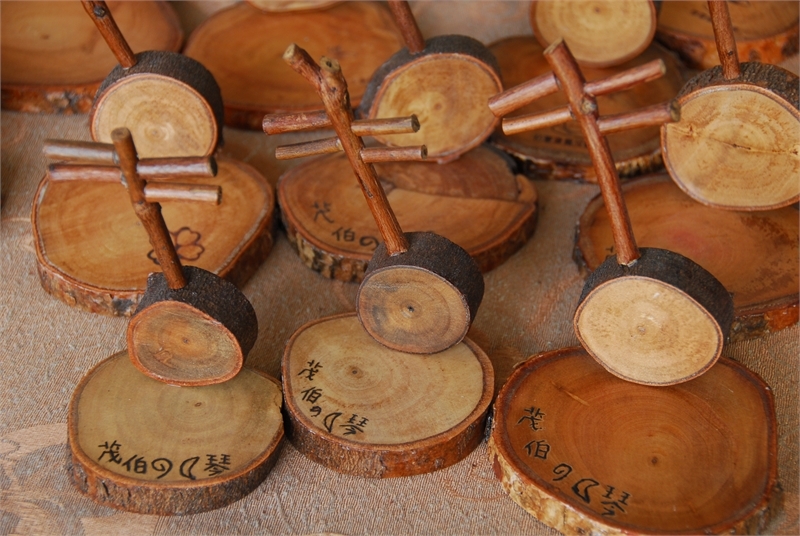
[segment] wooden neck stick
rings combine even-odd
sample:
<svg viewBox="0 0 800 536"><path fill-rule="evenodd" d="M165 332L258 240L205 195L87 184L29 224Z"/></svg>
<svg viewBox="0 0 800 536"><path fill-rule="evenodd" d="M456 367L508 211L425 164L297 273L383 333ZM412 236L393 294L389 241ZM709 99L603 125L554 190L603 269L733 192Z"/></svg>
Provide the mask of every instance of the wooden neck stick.
<svg viewBox="0 0 800 536"><path fill-rule="evenodd" d="M119 159L120 165L134 210L148 233L157 258L170 288L176 290L185 287L187 283L175 248L171 240L158 203L149 203L146 199L144 190L145 184L137 172L138 157L130 131L126 128L117 128L112 133L112 140Z"/></svg>
<svg viewBox="0 0 800 536"><path fill-rule="evenodd" d="M361 155L364 145L360 137L353 133L352 124L354 119L346 82L339 65L335 60L323 58L321 67L316 64L306 51L292 43L282 57L294 70L306 78L316 89L322 100L331 123L354 170L388 252L392 256L406 252L409 246L395 215L378 180L374 167L364 162Z"/></svg>
<svg viewBox="0 0 800 536"><path fill-rule="evenodd" d="M94 22L104 39L122 67L128 69L136 65L137 60L133 52L119 29L110 12L104 0L81 0L84 8Z"/></svg>
<svg viewBox="0 0 800 536"><path fill-rule="evenodd" d="M741 73L737 49L731 20L728 6L726 0L709 0L708 3L719 59L722 66L723 77L728 80L739 78Z"/></svg>
<svg viewBox="0 0 800 536"><path fill-rule="evenodd" d="M598 123L598 111L596 98L585 91L585 80L575 60L561 39L545 50L544 55L564 91L571 109L582 131L595 168L602 195L608 211L617 252L618 264L629 265L634 263L640 256L634 237L630 221L619 184L619 179L607 140L602 136Z"/></svg>
<svg viewBox="0 0 800 536"><path fill-rule="evenodd" d="M396 23L406 44L407 48L411 54L417 54L423 51L425 47L425 41L417 24L414 16L407 1L403 0L389 0L388 4L391 10Z"/></svg>

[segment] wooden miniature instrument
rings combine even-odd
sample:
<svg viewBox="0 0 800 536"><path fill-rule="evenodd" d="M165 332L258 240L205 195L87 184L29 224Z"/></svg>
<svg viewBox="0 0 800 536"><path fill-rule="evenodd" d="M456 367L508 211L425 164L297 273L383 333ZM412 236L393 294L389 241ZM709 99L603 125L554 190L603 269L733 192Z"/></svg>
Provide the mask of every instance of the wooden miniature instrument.
<svg viewBox="0 0 800 536"><path fill-rule="evenodd" d="M569 122L549 127L505 136L499 127L493 134L489 141L518 160L524 173L532 179L597 181L590 156L577 123ZM661 77L648 83L634 86L623 92L597 96L598 107L607 115L626 113L674 99L685 83L679 63L670 52L653 42L647 49L635 58L617 66L603 69L585 67L581 69L588 82L610 77L620 72L661 59L666 67L666 73ZM606 135L619 176L623 178L643 174L662 167L660 131L660 124L633 130L622 131ZM550 67L543 55L544 47L532 36L507 37L488 46L498 59L505 87L514 87L527 81L532 77L550 73ZM536 100L517 110L519 114L541 113L567 104L562 93L556 92Z"/></svg>
<svg viewBox="0 0 800 536"><path fill-rule="evenodd" d="M688 82L677 97L682 110L681 122L662 127L662 152L667 170L679 186L694 199L717 208L732 210L768 210L796 203L800 198L800 160L797 156L800 136L800 83L797 76L776 66L753 62L740 65L727 4L721 0L711 0L708 4L713 23L719 57L722 65L705 71Z"/></svg>
<svg viewBox="0 0 800 536"><path fill-rule="evenodd" d="M2 43L2 108L27 112L72 114L90 111L97 90L103 80L116 63L113 55L94 39L96 29L77 2L49 1L8 3L4 5L1 23ZM120 26L128 36L132 47L137 50L179 50L183 39L180 23L171 5L162 1L112 2L110 6Z"/></svg>
<svg viewBox="0 0 800 536"><path fill-rule="evenodd" d="M245 357L256 341L258 329L255 312L246 297L232 284L211 273L196 267L183 267L162 217L159 204L148 202L145 192L145 184L137 170L138 156L129 130L121 128L115 130L112 137L118 161L135 211L150 238L163 273L151 273L145 293L129 325L127 335L128 349L132 362L144 373L161 381L177 385L206 385L229 380L241 370Z"/></svg>
<svg viewBox="0 0 800 536"><path fill-rule="evenodd" d="M798 53L800 25L800 7L796 2L774 1L765 0L754 2L734 2L729 5L734 31L738 56L748 61L772 64L777 64ZM676 2L661 2L655 38L672 50L677 51L688 66L701 70L708 69L720 64L711 17L706 0L687 0Z"/></svg>
<svg viewBox="0 0 800 536"><path fill-rule="evenodd" d="M638 242L645 246L670 250L690 258L711 272L732 294L735 316L730 333L731 342L757 337L788 327L798 322L798 289L800 285L800 267L797 262L800 251L800 238L797 209L793 207L758 212L720 211L692 200L664 173L630 181L621 187L632 225L636 230ZM598 195L589 202L578 223L575 256L581 268L590 272L598 268L614 248L614 241L609 220L602 197Z"/></svg>
<svg viewBox="0 0 800 536"><path fill-rule="evenodd" d="M382 2L343 2L320 9L307 9L302 11L268 12L249 2L239 2L213 14L191 33L183 52L205 65L214 75L224 95L225 119L227 125L239 128L260 129L263 115L269 113L310 111L319 108L318 96L301 77L288 73L281 56L288 42L299 41L315 57L326 56L338 58L344 71L348 73L352 104L358 104L373 73L385 59L403 46L389 11ZM291 8L307 3L291 1ZM280 2L255 2L274 6Z"/></svg>
<svg viewBox="0 0 800 536"><path fill-rule="evenodd" d="M777 489L777 425L772 390L758 376L732 360L723 358L706 374L690 382L656 389L620 380L605 371L580 348L569 348L533 356L515 369L497 397L488 452L496 475L511 498L540 521L565 534L754 534L765 530Z"/></svg>
<svg viewBox="0 0 800 536"><path fill-rule="evenodd" d="M223 108L220 90L213 76L198 62L181 54L159 51L146 51L135 55L121 33L103 0L82 0L83 5L119 62L100 86L90 115L90 130L94 141L111 142L111 131L123 124L135 133L140 153L146 157L207 155L213 153L222 138Z"/></svg>
<svg viewBox="0 0 800 536"><path fill-rule="evenodd" d="M567 43L577 63L584 67L608 67L621 64L637 56L649 46L656 32L656 6L652 0L628 0L611 3L600 0L571 0L566 2L550 0L535 0L531 2L530 20L534 35L545 48L561 38Z"/></svg>
<svg viewBox="0 0 800 536"><path fill-rule="evenodd" d="M422 126L419 133L412 138L402 136L389 140L380 135L375 136L381 143L402 145L418 139L428 148L428 156L440 163L451 161L483 142L495 128L497 121L485 107L486 99L502 90L497 60L483 44L472 38L458 35L440 36L424 41L407 2L398 0L391 0L389 4L407 47L390 57L372 76L359 108L361 116L371 118L401 117L415 114L419 119Z"/></svg>
<svg viewBox="0 0 800 536"><path fill-rule="evenodd" d="M614 374L631 381L654 385L668 385L688 380L707 370L719 357L733 318L733 303L725 288L707 271L689 259L671 251L655 249L639 249L636 244L611 154L603 133L676 119L677 110L669 104L621 116L599 118L595 96L659 76L663 71L663 64L658 63L622 73L613 78L587 83L562 40L545 50L545 55L554 72L539 77L521 87L513 88L494 100L495 113L499 114L536 97L563 88L569 103L568 107L537 115L503 120L503 130L523 130L560 123L575 118L580 125L594 163L603 199L608 211L615 244L615 255L610 257L587 279L574 319L576 334L589 353Z"/></svg>
<svg viewBox="0 0 800 536"><path fill-rule="evenodd" d="M339 65L335 60L324 58L319 67L304 50L293 44L285 51L284 58L290 66L305 77L317 90L325 106L328 119L336 131L340 143L352 166L384 243L375 250L357 298L357 312L364 327L377 341L393 349L411 353L435 353L450 347L463 339L473 319L483 295L483 278L478 268L467 252L446 238L430 233L403 233L370 162L406 159L422 159L425 155L425 147L365 148L361 138L355 133L346 82ZM291 154L314 154L294 147ZM306 123L305 119L298 116L296 121ZM312 142L311 149L317 149L317 142Z"/></svg>

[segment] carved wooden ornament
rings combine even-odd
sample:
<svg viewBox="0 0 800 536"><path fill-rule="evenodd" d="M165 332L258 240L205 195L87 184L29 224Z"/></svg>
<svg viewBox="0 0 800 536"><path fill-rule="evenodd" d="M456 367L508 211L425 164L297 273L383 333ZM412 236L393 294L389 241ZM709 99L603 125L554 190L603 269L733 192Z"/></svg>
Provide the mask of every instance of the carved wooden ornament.
<svg viewBox="0 0 800 536"><path fill-rule="evenodd" d="M361 115L370 118L384 118L415 115L419 118L421 127L418 135L387 138L377 134L378 141L387 145L420 142L427 147L429 157L441 163L453 160L486 140L498 122L484 105L488 98L502 90L502 84L496 59L482 43L470 37L458 35L438 36L426 41L422 37L407 2L392 0L389 3L407 46L388 59L372 76L359 108Z"/></svg>
<svg viewBox="0 0 800 536"><path fill-rule="evenodd" d="M140 155L144 157L185 156L199 156L212 154L222 140L223 108L220 89L210 72L198 62L182 54L158 51L147 51L134 55L118 28L103 0L82 0L85 9L96 25L119 62L100 86L90 115L90 131L94 141L111 142L111 132L122 125L130 128L137 140Z"/></svg>
<svg viewBox="0 0 800 536"><path fill-rule="evenodd" d="M345 80L338 62L323 57L320 67L300 48L293 44L285 52L284 59L316 88L326 108L326 118L337 133L337 138L321 142L310 142L289 148L290 156L323 153L343 149L354 171L383 242L375 251L359 290L356 308L364 328L381 344L399 351L426 354L440 352L459 342L467 333L483 295L483 279L479 269L467 252L451 241L433 233L403 233L371 163L376 161L421 160L426 154L425 147L366 148L358 134L359 129L370 128L370 122L357 126L354 122ZM295 114L280 117L281 126L272 131L277 132L312 126L322 115ZM398 119L389 130L393 132L406 128L406 119ZM271 132L272 117L265 119L265 130ZM276 153L288 150L280 147Z"/></svg>
<svg viewBox="0 0 800 536"><path fill-rule="evenodd" d="M611 154L604 133L677 120L678 109L668 104L617 116L599 117L596 96L618 90L660 76L665 70L662 62L653 62L608 78L587 83L564 42L560 41L548 47L544 54L554 71L494 97L489 105L499 115L560 89L565 91L570 106L535 115L503 120L503 129L511 126L522 131L563 123L573 118L578 121L592 157L601 191L609 215L616 251L587 279L574 319L576 335L589 353L614 374L631 381L654 385L667 385L686 381L706 371L719 357L733 318L733 305L730 295L713 275L689 259L671 251L655 249L639 249L636 244Z"/></svg>
<svg viewBox="0 0 800 536"><path fill-rule="evenodd" d="M71 453L69 472L78 490L99 504L138 513L156 515L175 515L192 514L222 507L240 499L258 487L275 464L284 435L281 387L277 381L259 372L245 368L234 378L224 383L200 387L176 387L148 378L133 366L125 351L102 361L83 378L72 397L68 415L68 441Z"/></svg>
<svg viewBox="0 0 800 536"><path fill-rule="evenodd" d="M486 416L493 392L494 375L491 363L483 351L467 338L437 355L423 355L400 352L379 344L366 333L353 313L312 321L299 329L288 342L282 361L282 369L289 426L288 435L295 447L313 460L339 472L370 478L409 476L445 468L463 459L482 441Z"/></svg>
<svg viewBox="0 0 800 536"><path fill-rule="evenodd" d="M495 473L510 497L538 520L565 534L756 534L765 529L777 490L777 426L772 391L760 378L735 361L723 358L706 375L682 384L658 388L626 382L606 372L580 348L569 348L534 356L515 369L497 397L488 451Z"/></svg>
<svg viewBox="0 0 800 536"><path fill-rule="evenodd" d="M732 210L767 210L795 204L800 198L800 145L800 82L797 76L777 66L753 62L740 65L727 4L723 1L709 1L709 8L713 20L718 52L722 64L701 73L687 83L677 97L682 113L680 122L662 127L662 150L666 168L679 186L694 199L717 208Z"/></svg>

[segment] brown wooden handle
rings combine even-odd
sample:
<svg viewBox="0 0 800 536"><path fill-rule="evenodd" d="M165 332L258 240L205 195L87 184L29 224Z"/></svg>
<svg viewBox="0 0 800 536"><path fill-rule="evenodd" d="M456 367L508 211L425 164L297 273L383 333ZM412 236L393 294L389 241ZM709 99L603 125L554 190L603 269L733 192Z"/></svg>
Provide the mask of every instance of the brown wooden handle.
<svg viewBox="0 0 800 536"><path fill-rule="evenodd" d="M402 147L365 147L360 152L362 160L367 163L375 163L405 161L423 161L427 156L427 147L423 145L422 146Z"/></svg>
<svg viewBox="0 0 800 536"><path fill-rule="evenodd" d="M119 159L120 165L134 210L148 233L152 245L169 287L175 290L185 287L187 283L185 279L180 261L161 212L160 204L147 202L144 189L146 183L138 176L137 165L138 158L130 131L123 127L114 130L111 135L114 146Z"/></svg>
<svg viewBox="0 0 800 536"><path fill-rule="evenodd" d="M569 121L573 119L571 112L569 107L563 107L558 109L536 114L527 114L522 116L511 118L504 118L502 122L502 129L504 134L509 135L555 126Z"/></svg>
<svg viewBox="0 0 800 536"><path fill-rule="evenodd" d="M325 111L305 113L283 113L266 115L262 122L262 128L266 134L271 135L314 129L331 128L331 123ZM398 134L414 133L419 130L420 124L415 114L408 117L368 119L353 120L352 129L357 136L372 136Z"/></svg>
<svg viewBox="0 0 800 536"><path fill-rule="evenodd" d="M574 58L562 39L545 49L544 55L563 88L572 111L582 130L597 176L602 196L608 211L617 254L618 263L626 265L634 263L640 256L634 237L630 221L620 187L619 180L609 146L599 129L597 105L595 97L585 92L585 80Z"/></svg>
<svg viewBox="0 0 800 536"><path fill-rule="evenodd" d="M282 57L294 70L306 78L317 90L322 100L333 127L353 168L371 212L390 255L397 255L408 250L408 242L390 206L372 165L365 163L361 157L361 151L364 147L363 140L352 132L353 114L346 82L337 61L322 57L321 67L317 65L306 51L292 43Z"/></svg>
<svg viewBox="0 0 800 536"><path fill-rule="evenodd" d="M91 163L109 165L116 165L114 148L113 144L70 140L49 139L44 141L43 148L43 154L49 160L57 162L76 162Z"/></svg>
<svg viewBox="0 0 800 536"><path fill-rule="evenodd" d="M728 80L739 78L741 74L737 48L728 6L726 0L708 0L708 6L711 17L712 23L719 59L722 66L723 76Z"/></svg>
<svg viewBox="0 0 800 536"><path fill-rule="evenodd" d="M311 156L338 152L344 150L338 137L330 138L277 147L275 151L275 157L279 160L286 160Z"/></svg>
<svg viewBox="0 0 800 536"><path fill-rule="evenodd" d="M602 79L589 82L586 83L585 90L586 93L593 96L599 96L632 88L636 85L657 79L666 74L666 66L662 59L657 59L649 62Z"/></svg>
<svg viewBox="0 0 800 536"><path fill-rule="evenodd" d="M122 67L126 69L133 67L137 62L136 58L113 18L104 0L81 0L84 8L94 22L104 39Z"/></svg>
<svg viewBox="0 0 800 536"><path fill-rule="evenodd" d="M493 114L497 117L501 117L530 103L538 99L558 91L559 87L556 77L551 73L547 73L497 94L489 99L488 105Z"/></svg>
<svg viewBox="0 0 800 536"><path fill-rule="evenodd" d="M389 0L388 4L392 12L393 16L403 38L407 48L411 54L417 54L423 51L425 47L425 41L417 24L414 16L407 1L403 0Z"/></svg>

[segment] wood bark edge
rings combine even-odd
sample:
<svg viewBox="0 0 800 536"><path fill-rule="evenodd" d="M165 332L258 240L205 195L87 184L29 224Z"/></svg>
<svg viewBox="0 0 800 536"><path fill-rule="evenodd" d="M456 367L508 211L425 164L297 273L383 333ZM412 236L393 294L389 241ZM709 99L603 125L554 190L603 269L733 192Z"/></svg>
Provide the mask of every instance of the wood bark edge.
<svg viewBox="0 0 800 536"><path fill-rule="evenodd" d="M387 478L422 474L448 467L462 460L478 446L484 438L486 420L494 392L494 370L486 353L467 337L461 341L475 354L483 371L483 393L477 405L467 418L447 431L419 441L393 445L373 445L355 442L328 434L322 434L314 423L305 417L294 404L293 391L290 382L284 383L284 408L287 418L287 437L297 449L312 460L336 471L368 478ZM283 377L288 376L287 358L297 337L306 329L321 322L352 316L356 313L345 313L311 321L298 329L287 343L281 365ZM344 471L345 464L359 468L356 472ZM356 462L351 464L342 463L344 457Z"/></svg>

